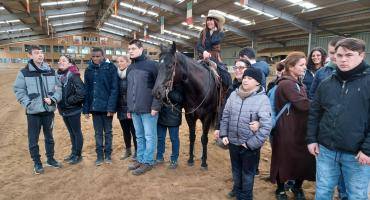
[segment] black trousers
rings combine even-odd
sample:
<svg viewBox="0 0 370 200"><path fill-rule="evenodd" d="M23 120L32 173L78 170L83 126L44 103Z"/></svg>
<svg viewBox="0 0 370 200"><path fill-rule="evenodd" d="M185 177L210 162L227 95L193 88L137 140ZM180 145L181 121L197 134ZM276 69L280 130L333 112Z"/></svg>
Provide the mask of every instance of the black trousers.
<svg viewBox="0 0 370 200"><path fill-rule="evenodd" d="M131 138L133 138L134 145L135 149L135 151L137 150L137 146L136 137L135 131L132 119L122 119L124 120L119 120L121 127L123 131L123 135L124 141L126 148L126 149L131 148Z"/></svg>
<svg viewBox="0 0 370 200"><path fill-rule="evenodd" d="M81 129L81 124L80 117L81 119L81 115L79 112L79 114L68 116L63 117L64 122L68 130L70 136L71 142L71 152L72 154L77 156L81 156L82 149L83 145L83 135Z"/></svg>
<svg viewBox="0 0 370 200"><path fill-rule="evenodd" d="M28 132L29 151L32 158L35 164L41 164L41 161L39 151L39 147L38 143L40 132L42 127L44 135L44 139L45 145L46 155L48 159L53 159L54 155L54 141L52 133L54 124L54 113L52 112L44 112L46 113L34 114L27 114Z"/></svg>

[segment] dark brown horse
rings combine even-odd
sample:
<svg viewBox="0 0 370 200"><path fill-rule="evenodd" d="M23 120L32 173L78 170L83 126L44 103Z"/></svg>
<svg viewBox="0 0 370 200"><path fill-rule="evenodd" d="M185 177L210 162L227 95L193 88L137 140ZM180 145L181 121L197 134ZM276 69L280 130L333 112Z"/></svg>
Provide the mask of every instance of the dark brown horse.
<svg viewBox="0 0 370 200"><path fill-rule="evenodd" d="M203 150L202 155L202 161L201 165L202 169L207 169L207 153L208 133L210 129L214 124L218 117L218 112L220 103L220 99L219 85L217 80L210 69L201 65L195 61L176 51L176 46L174 42L171 47L165 47L161 46L161 50L158 75L153 91L155 97L164 101L167 99L168 92L172 90L172 86L180 86L183 88L185 116L189 129L190 133L189 137L190 141L189 157L188 164L191 167L194 163L194 143L196 138L195 129L197 119L201 120L203 132L201 138Z"/></svg>

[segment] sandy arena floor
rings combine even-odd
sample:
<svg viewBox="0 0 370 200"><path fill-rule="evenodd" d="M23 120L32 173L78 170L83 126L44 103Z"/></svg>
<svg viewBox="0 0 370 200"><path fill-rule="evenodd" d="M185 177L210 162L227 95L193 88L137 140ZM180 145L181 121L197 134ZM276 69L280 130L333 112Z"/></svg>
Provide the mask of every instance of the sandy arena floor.
<svg viewBox="0 0 370 200"><path fill-rule="evenodd" d="M188 158L188 129L185 121L181 127L180 132L181 145L180 150L179 167L175 170L167 170L168 163L156 167L146 174L138 177L134 176L127 170L128 160L123 161L119 159L123 148L122 131L117 120L113 121L113 164L96 167L94 163L96 158L93 128L91 120L82 119L84 142L83 152L84 160L80 164L73 166L64 163L63 169L54 169L45 167L45 175L33 175L33 163L28 152L27 129L25 111L15 99L12 89L12 85L15 79L18 70L12 69L0 69L0 107L2 111L0 115L0 199L40 200L45 199L79 199L83 200L94 199L159 199L178 200L201 199L208 200L227 199L226 195L231 188L232 183L228 151L223 150L213 145L213 135L209 133L209 152L208 157L209 171L200 170L201 145L200 140L201 126L198 122L195 152L195 165L191 167L187 166L186 162ZM275 186L266 180L269 172L271 149L267 142L262 151L260 166L261 175L255 178L254 196L256 200L274 200ZM54 133L56 159L61 160L70 153L70 140L66 129L60 116L56 113ZM314 183L307 182L303 185L308 199L313 199L314 191ZM45 158L45 151L43 143L43 134L41 134L39 144L43 161ZM170 142L167 136L166 146L167 150L165 156L167 162L170 154ZM294 196L289 192L290 200Z"/></svg>

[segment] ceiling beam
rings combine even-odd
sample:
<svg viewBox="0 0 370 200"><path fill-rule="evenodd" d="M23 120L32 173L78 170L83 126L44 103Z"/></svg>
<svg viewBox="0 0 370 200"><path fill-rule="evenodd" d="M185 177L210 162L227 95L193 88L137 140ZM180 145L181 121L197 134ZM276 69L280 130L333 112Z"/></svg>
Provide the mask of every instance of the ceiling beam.
<svg viewBox="0 0 370 200"><path fill-rule="evenodd" d="M60 27L56 27L54 28L54 32L59 32L73 30L78 29L89 28L87 27L93 28L94 25L91 23L87 23L89 24L82 24L67 26Z"/></svg>
<svg viewBox="0 0 370 200"><path fill-rule="evenodd" d="M122 28L127 28L133 30L137 32L138 32L142 31L140 29L140 27L138 27L132 24L124 22L124 21L116 19L117 18L109 18L106 22L119 26L124 27ZM103 27L105 27L104 25ZM109 25L108 27L110 27Z"/></svg>
<svg viewBox="0 0 370 200"><path fill-rule="evenodd" d="M173 41L177 43L183 44L183 45L191 47L194 46L192 43L185 41L181 39L166 35L162 34L164 35L157 33L152 33L149 35L151 35L162 38L168 40Z"/></svg>
<svg viewBox="0 0 370 200"><path fill-rule="evenodd" d="M45 13L46 16L56 15L69 14L81 12L95 11L99 10L98 6L94 5L95 6L82 6L69 8L65 8L50 10L46 10Z"/></svg>
<svg viewBox="0 0 370 200"><path fill-rule="evenodd" d="M104 10L99 20L97 20L97 23L96 28L99 29L103 26L104 23L109 17L112 13L113 8L116 2L116 0L111 0L111 2L110 2L108 7Z"/></svg>
<svg viewBox="0 0 370 200"><path fill-rule="evenodd" d="M248 0L248 2L247 6L270 14L280 18L296 26L305 31L310 33L313 32L316 27L314 26L312 22L306 21L287 13L280 10L271 6L258 2L260 1L254 0Z"/></svg>

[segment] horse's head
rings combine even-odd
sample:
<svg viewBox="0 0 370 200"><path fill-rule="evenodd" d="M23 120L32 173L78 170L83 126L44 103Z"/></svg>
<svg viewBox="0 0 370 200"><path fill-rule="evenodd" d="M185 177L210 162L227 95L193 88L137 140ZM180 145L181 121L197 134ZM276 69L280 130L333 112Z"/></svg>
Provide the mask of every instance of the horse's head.
<svg viewBox="0 0 370 200"><path fill-rule="evenodd" d="M153 93L154 97L161 100L166 98L166 96L172 89L175 73L175 68L177 64L176 51L176 44L173 42L172 46L168 47L161 46L160 48L161 50L159 62L158 74L155 85L153 89Z"/></svg>

